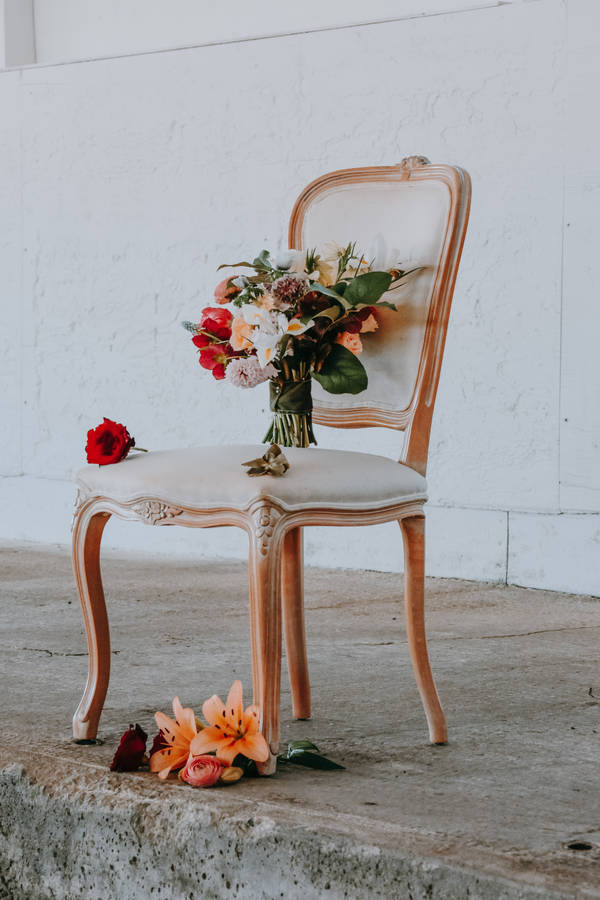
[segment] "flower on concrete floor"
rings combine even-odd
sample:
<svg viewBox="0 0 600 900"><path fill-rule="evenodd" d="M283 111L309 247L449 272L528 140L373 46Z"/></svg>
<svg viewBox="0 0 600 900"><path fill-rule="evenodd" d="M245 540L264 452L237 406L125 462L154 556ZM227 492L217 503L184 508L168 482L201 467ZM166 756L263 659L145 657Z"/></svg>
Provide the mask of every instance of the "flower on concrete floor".
<svg viewBox="0 0 600 900"><path fill-rule="evenodd" d="M190 756L185 766L179 773L179 779L194 787L209 787L215 784L220 778L226 766L221 761L214 756L206 755Z"/></svg>
<svg viewBox="0 0 600 900"><path fill-rule="evenodd" d="M193 738L190 747L192 755L201 755L214 750L220 760L231 766L238 753L257 762L265 762L269 757L269 749L265 738L259 731L259 709L254 704L243 711L242 681L236 680L229 693L226 704L215 694L203 704L203 715L210 727L205 728Z"/></svg>
<svg viewBox="0 0 600 900"><path fill-rule="evenodd" d="M110 766L110 771L125 772L132 772L137 770L142 763L146 748L147 735L137 723L135 726L130 725L128 730L123 734Z"/></svg>
<svg viewBox="0 0 600 900"><path fill-rule="evenodd" d="M190 754L190 744L197 734L197 723L193 710L189 708L183 708L177 696L173 701L174 721L159 710L155 714L155 720L166 746L152 753L149 764L151 772L157 772L160 779L166 779L170 772L185 765Z"/></svg>

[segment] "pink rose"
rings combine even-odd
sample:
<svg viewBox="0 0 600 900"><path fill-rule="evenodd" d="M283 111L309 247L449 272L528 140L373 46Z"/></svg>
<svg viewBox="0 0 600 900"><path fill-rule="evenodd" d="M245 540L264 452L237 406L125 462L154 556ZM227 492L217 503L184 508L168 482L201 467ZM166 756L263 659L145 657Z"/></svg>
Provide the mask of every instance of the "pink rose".
<svg viewBox="0 0 600 900"><path fill-rule="evenodd" d="M377 320L373 314L374 313L370 313L368 317L362 322L361 333L366 333L373 332L378 329L379 326Z"/></svg>
<svg viewBox="0 0 600 900"><path fill-rule="evenodd" d="M214 294L215 303L216 302L221 305L227 303L237 295L242 289L231 283L234 276L229 276L220 282L215 289Z"/></svg>
<svg viewBox="0 0 600 900"><path fill-rule="evenodd" d="M336 339L336 342L340 344L357 356L362 352L363 348L359 334L357 334L346 331L339 334Z"/></svg>
<svg viewBox="0 0 600 900"><path fill-rule="evenodd" d="M179 774L179 777L184 781L194 787L209 787L215 784L219 779L224 767L223 763L214 756L206 755L190 756L186 764Z"/></svg>

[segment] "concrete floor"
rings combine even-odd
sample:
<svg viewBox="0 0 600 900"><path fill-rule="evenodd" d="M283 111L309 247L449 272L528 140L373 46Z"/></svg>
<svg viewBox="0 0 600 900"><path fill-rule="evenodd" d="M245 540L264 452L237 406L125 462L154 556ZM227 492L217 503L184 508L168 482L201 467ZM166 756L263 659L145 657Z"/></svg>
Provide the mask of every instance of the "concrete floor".
<svg viewBox="0 0 600 900"><path fill-rule="evenodd" d="M163 784L148 773L117 775L107 770L120 733L133 721L154 734L153 711L168 710L175 694L199 713L202 701L240 677L251 700L245 565L106 556L103 569L112 629L113 671L97 747L70 743L70 720L86 680L87 658L82 623L67 550L13 545L0 550L1 696L0 763L0 898L9 898L256 898L577 898L600 897L600 600L497 585L434 579L428 581L428 623L432 662L451 733L448 747L429 747L424 717L411 672L400 604L401 577L373 572L307 570L306 583L307 622L314 718L303 722L293 721L285 667L282 685L283 740L310 738L347 769L321 773L287 765L274 778L247 780L228 788L197 792L175 781ZM592 847L577 851L566 846L576 839Z"/></svg>

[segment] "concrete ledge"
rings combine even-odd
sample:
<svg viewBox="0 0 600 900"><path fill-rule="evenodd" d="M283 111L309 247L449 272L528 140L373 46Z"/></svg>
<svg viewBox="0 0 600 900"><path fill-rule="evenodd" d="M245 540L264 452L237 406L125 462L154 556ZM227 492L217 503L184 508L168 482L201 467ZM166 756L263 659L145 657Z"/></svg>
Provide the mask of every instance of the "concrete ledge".
<svg viewBox="0 0 600 900"><path fill-rule="evenodd" d="M600 897L600 838L597 797L600 690L597 655L600 603L588 598L468 582L428 579L428 623L432 661L449 725L450 745L431 748L410 666L402 617L398 575L309 569L305 580L313 713L311 721L293 721L285 669L282 687L282 739L309 738L347 767L343 772L317 772L287 765L271 779L249 779L228 788L196 792L174 779L163 785L150 773L114 774L107 769L119 737L129 722L138 722L152 735L154 709L168 710L174 694L198 711L207 695L226 692L234 676L250 686L246 566L233 563L202 563L104 555L103 571L112 631L113 674L99 732L106 743L83 747L70 741L70 720L83 688L87 666L85 639L67 552L14 547L0 551L0 678L3 712L0 734L0 897L4 900L124 900L220 898L403 898L415 900L561 900ZM590 845L585 853L567 849L573 839Z"/></svg>
<svg viewBox="0 0 600 900"><path fill-rule="evenodd" d="M0 887L11 900L68 898L142 900L155 896L162 898L320 898L426 898L496 900L562 900L576 895L560 889L560 867L555 860L543 860L515 851L512 860L479 847L447 842L437 835L424 835L375 823L370 819L321 813L259 801L260 784L252 784L249 797L229 789L196 793L179 784L162 785L144 775L110 775L104 765L89 763L75 769L75 752L59 757L49 744L2 770L0 777L0 817L5 824L0 841ZM576 897L599 896L581 886ZM51 767L42 764L51 758Z"/></svg>

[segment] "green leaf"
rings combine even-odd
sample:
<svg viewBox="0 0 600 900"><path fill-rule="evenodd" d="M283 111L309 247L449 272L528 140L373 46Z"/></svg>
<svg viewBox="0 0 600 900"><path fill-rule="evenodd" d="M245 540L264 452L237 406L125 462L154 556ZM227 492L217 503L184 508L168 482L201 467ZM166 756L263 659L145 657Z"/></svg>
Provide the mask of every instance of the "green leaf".
<svg viewBox="0 0 600 900"><path fill-rule="evenodd" d="M231 268L242 267L255 268L254 265L246 261L242 261L232 264L222 264L217 267L217 271L218 271L224 268ZM231 276L234 277L236 276Z"/></svg>
<svg viewBox="0 0 600 900"><path fill-rule="evenodd" d="M313 373L314 377L326 391L335 394L347 393L356 394L365 390L368 384L368 378L365 368L357 357L346 348L339 344L334 344L320 371Z"/></svg>
<svg viewBox="0 0 600 900"><path fill-rule="evenodd" d="M333 288L324 286L319 283L312 283L310 289L327 296L331 297L339 302L343 302L343 297L341 293L336 292Z"/></svg>
<svg viewBox="0 0 600 900"><path fill-rule="evenodd" d="M280 759L314 769L327 770L344 769L344 766L334 762L319 752L318 749L312 742L305 740L289 742L287 754L281 756Z"/></svg>
<svg viewBox="0 0 600 900"><path fill-rule="evenodd" d="M349 282L344 294L344 298L352 307L358 303L369 304L375 304L384 293L388 290L392 280L392 276L389 273L376 271L363 274L356 277Z"/></svg>
<svg viewBox="0 0 600 900"><path fill-rule="evenodd" d="M270 254L268 250L264 249L253 261L253 267L258 270L264 271L272 268L270 261Z"/></svg>
<svg viewBox="0 0 600 900"><path fill-rule="evenodd" d="M322 317L326 317L332 322L338 319L344 314L345 310L338 305L334 305L314 314L312 318ZM307 321L309 321L311 317L309 315Z"/></svg>

